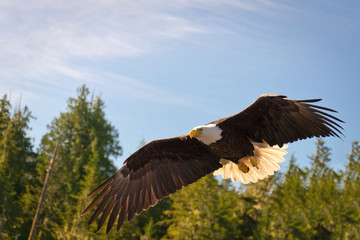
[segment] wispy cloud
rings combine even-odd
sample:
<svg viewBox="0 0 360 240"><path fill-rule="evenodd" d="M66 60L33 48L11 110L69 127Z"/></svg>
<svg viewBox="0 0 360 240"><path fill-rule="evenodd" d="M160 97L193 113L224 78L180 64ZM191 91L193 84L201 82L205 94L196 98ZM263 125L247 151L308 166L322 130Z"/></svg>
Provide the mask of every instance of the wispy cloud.
<svg viewBox="0 0 360 240"><path fill-rule="evenodd" d="M1 81L23 82L33 79L42 79L51 83L47 78L59 75L72 78L85 80L89 74L87 69L79 69L76 63L82 60L99 61L115 57L131 57L145 54L150 51L152 38L182 38L188 34L202 31L197 27L191 24L187 20L161 13L155 8L146 9L141 3L134 3L134 1L84 1L58 1L50 4L46 1L26 1L20 2L8 1L1 4L0 13L0 32L1 36L0 41L0 77Z"/></svg>
<svg viewBox="0 0 360 240"><path fill-rule="evenodd" d="M107 89L113 96L122 96L126 98L134 98L141 99L147 101L185 106L190 107L199 107L184 96L178 95L168 89L152 85L139 80L110 73L108 73L103 76L108 80L104 82L99 81L98 84L102 86L103 89Z"/></svg>
<svg viewBox="0 0 360 240"><path fill-rule="evenodd" d="M19 88L23 91L28 87L37 88L44 88L48 85L55 87L66 88L62 82L56 81L62 78L74 79L82 82L95 80L98 75L91 69L82 66L78 62L85 61L97 62L108 59L126 57L138 57L152 52L156 46L156 42L168 39L183 39L196 34L203 34L208 32L210 27L195 20L194 13L182 14L192 9L199 9L210 11L228 6L247 11L257 11L267 7L277 7L272 2L264 0L253 1L217 0L206 1L202 0L180 0L170 1L158 0L152 1L114 0L98 1L90 0L60 1L30 0L28 1L1 1L0 6L0 74L0 84L4 87L10 85L14 88ZM165 94L159 94L160 89L151 89L151 85L130 78L122 77L116 77L127 84L129 92L135 92L134 96L153 98L152 96L161 96L166 100ZM112 73L103 73L109 77ZM180 104L183 100L177 100Z"/></svg>

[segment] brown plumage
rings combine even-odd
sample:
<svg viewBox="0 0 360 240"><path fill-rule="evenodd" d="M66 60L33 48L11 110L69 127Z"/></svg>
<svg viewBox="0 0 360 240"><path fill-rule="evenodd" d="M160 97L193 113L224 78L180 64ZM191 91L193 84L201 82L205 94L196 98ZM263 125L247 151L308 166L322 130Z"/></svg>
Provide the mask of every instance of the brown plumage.
<svg viewBox="0 0 360 240"><path fill-rule="evenodd" d="M226 162L230 161L240 164L240 160L254 155L254 142L260 143L265 142L271 146L277 145L281 147L286 143L313 137L340 136L342 127L337 123L342 121L326 112L336 112L333 110L311 104L321 99L303 100L295 101L280 95L262 95L252 104L238 114L212 122L208 125L215 142L208 142L199 137L195 137L187 135L150 142L131 155L124 163L123 167L101 185L88 195L92 196L98 194L91 204L86 208L83 214L90 212L95 206L99 204L88 224L92 223L101 215L97 231L101 228L108 217L107 232L108 233L118 217L117 230L119 230L126 218L129 222L134 216L154 205L160 200L187 185L195 182L202 177L217 170L223 166L219 161ZM252 167L260 168L254 162Z"/></svg>

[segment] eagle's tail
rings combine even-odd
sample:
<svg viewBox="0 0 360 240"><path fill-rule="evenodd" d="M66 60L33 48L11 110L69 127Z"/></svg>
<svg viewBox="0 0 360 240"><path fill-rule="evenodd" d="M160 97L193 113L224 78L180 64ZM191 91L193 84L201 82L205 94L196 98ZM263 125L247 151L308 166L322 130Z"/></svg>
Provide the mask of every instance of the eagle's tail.
<svg viewBox="0 0 360 240"><path fill-rule="evenodd" d="M269 146L266 142L260 143L256 142L252 142L254 149L254 155L249 157L245 157L239 160L239 164L236 164L231 161L225 159L221 159L220 163L224 165L213 173L214 175L218 175L222 174L222 178L225 179L231 178L234 183L240 181L246 184L250 182L256 182L263 179L268 176L274 174L274 172L280 170L279 164L285 160L283 156L288 152L283 149L287 149L287 145L284 145L281 149L278 145L273 146Z"/></svg>

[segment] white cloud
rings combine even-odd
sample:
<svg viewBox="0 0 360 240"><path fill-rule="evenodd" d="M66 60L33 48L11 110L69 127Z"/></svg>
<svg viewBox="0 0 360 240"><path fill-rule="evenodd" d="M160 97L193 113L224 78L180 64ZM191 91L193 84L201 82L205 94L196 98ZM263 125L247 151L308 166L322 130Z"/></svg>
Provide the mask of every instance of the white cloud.
<svg viewBox="0 0 360 240"><path fill-rule="evenodd" d="M157 9L149 8L133 1L70 1L59 1L50 3L46 1L24 1L20 3L16 1L2 2L0 13L0 25L2 38L0 40L0 61L5 64L0 65L0 76L2 80L31 79L60 74L72 78L83 78L81 72L78 72L72 62L80 60L100 60L115 57L124 57L137 56L147 53L151 47L151 39L158 38L180 38L189 33L200 32L198 28L184 19L157 12Z"/></svg>
<svg viewBox="0 0 360 240"><path fill-rule="evenodd" d="M157 42L167 40L182 39L197 34L203 34L209 31L209 27L196 20L194 13L187 10L200 9L212 12L220 8L231 7L248 11L255 11L271 4L264 0L258 1L212 0L208 1L202 0L179 0L171 1L157 0L153 1L113 0L97 1L93 0L61 1L30 0L26 1L1 1L0 6L0 61L0 85L18 88L22 91L32 88L45 88L50 85L54 88L67 88L63 83L55 80L68 78L80 81L96 81L98 74L92 70L79 64L82 61L98 62L107 59L123 57L137 57L155 50ZM134 84L127 84L129 88L134 87L133 92L144 90L136 96L147 96L150 85L140 87L134 80ZM158 93L152 95L165 96Z"/></svg>
<svg viewBox="0 0 360 240"><path fill-rule="evenodd" d="M178 96L172 92L167 89L164 89L160 87L156 87L152 85L139 80L122 76L115 74L109 74L109 73L103 76L108 80L104 82L99 81L98 84L102 86L102 88L106 88L111 95L114 96L118 95L127 98L131 98L131 97L148 101L171 104L196 107L190 100L184 97Z"/></svg>

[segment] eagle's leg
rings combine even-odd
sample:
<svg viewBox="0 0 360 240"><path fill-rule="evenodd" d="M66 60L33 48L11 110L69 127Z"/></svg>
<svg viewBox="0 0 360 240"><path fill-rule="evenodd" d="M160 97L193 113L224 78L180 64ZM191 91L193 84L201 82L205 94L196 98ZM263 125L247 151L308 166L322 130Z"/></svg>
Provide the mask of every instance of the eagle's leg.
<svg viewBox="0 0 360 240"><path fill-rule="evenodd" d="M227 157L226 159L236 164L240 170L244 173L248 173L250 169L247 165L242 162L241 159L233 157ZM258 167L256 166L255 166L253 162L251 162L254 167Z"/></svg>
<svg viewBox="0 0 360 240"><path fill-rule="evenodd" d="M238 168L244 173L248 173L250 168L246 165L242 163L238 162L240 163L237 163Z"/></svg>

